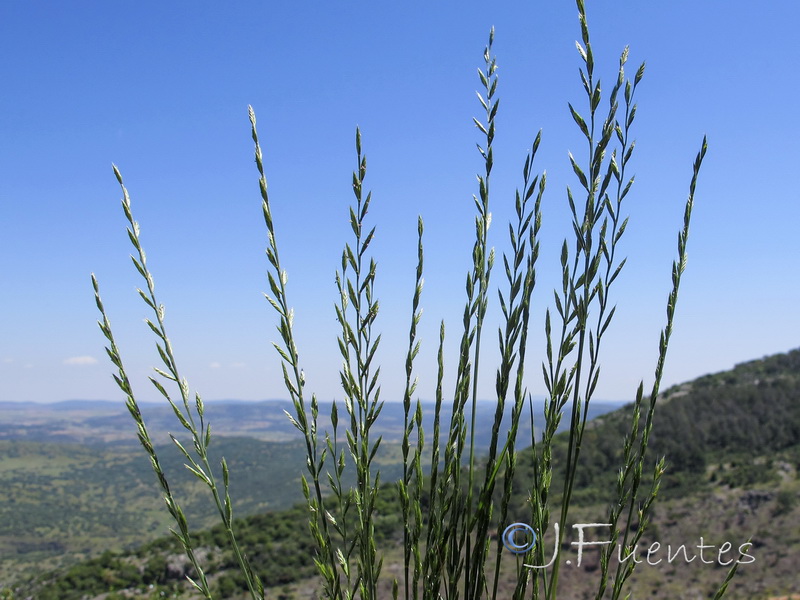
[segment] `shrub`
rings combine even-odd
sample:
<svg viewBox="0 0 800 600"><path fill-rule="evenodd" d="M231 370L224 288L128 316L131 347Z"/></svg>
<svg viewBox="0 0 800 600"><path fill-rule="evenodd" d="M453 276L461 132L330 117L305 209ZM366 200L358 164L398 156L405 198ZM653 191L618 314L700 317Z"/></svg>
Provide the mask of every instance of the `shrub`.
<svg viewBox="0 0 800 600"><path fill-rule="evenodd" d="M797 492L786 488L782 488L777 492L775 500L775 506L773 510L773 515L776 516L787 514L793 510L800 502Z"/></svg>

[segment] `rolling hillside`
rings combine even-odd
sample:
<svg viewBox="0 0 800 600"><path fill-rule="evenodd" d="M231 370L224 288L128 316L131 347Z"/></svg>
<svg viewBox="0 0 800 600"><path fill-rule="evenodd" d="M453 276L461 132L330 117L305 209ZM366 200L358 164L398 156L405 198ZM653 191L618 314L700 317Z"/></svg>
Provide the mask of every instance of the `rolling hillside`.
<svg viewBox="0 0 800 600"><path fill-rule="evenodd" d="M0 589L27 573L64 567L112 551L132 549L166 534L171 522L161 499L150 464L136 437L136 428L123 404L92 401L69 401L52 404L0 403ZM306 459L299 433L282 412L291 408L290 402L275 400L255 403L228 401L208 403L207 413L214 433L211 451L218 460L225 456L232 474L231 483L236 515L246 516L289 507L302 499L300 476ZM142 409L154 440L163 442L158 454L193 528L200 529L216 524L218 517L204 485L185 470L181 456L168 439L168 431L181 431L169 406L145 404ZM375 430L385 440L376 458L386 482L397 478L401 472L402 405L387 403ZM478 445L487 444L491 404L479 405ZM330 405L321 403L320 428L325 429ZM611 410L615 405L598 404L591 416ZM430 427L430 415L423 425Z"/></svg>
<svg viewBox="0 0 800 600"><path fill-rule="evenodd" d="M728 598L764 599L799 592L795 577L800 568L800 486L797 475L800 468L800 350L738 365L732 370L700 378L667 390L658 408L652 440L652 461L665 454L668 466L651 527L643 542L687 546L686 560L640 565L634 576L635 598L709 598L727 571L720 556L697 557L697 544L718 549L727 541L736 547L750 540L753 563L742 566L729 591ZM157 592L188 599L182 579L188 569L173 539L166 538L128 553L107 553L98 558L20 585L19 597L32 592L40 599L103 598L149 598ZM256 515L241 522L241 537L265 581L274 587L269 598L307 598L315 584L304 508L298 506L287 511ZM606 499L619 465L618 454L629 406L595 419L586 432L581 459L584 465L572 517L577 522L603 522ZM240 582L219 528L198 534L210 575L222 598L239 598ZM380 501L376 541L385 556L384 572L395 572L402 555L399 545L400 523L393 485L386 485ZM589 552L582 567L573 569L562 580L564 598L595 597L589 593L597 567L596 556ZM523 449L519 454L512 518L524 521L528 512L524 483L531 464ZM554 462L559 465L558 446Z"/></svg>

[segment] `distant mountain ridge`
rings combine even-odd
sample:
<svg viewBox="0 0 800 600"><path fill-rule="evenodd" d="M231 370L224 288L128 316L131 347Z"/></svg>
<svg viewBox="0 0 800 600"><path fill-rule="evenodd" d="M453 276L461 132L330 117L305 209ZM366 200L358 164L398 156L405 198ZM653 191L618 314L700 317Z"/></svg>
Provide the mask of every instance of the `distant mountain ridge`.
<svg viewBox="0 0 800 600"><path fill-rule="evenodd" d="M83 400L68 400L51 404L0 402L0 440L20 440L61 443L138 445L135 425L123 402ZM288 419L284 411L294 413L294 407L290 401L273 399L261 401L214 400L206 402L206 417L212 424L212 429L222 435L250 437L264 441L288 441L301 439L301 435ZM181 429L172 410L166 402L159 403L141 403L140 407L151 435L158 442L169 443L168 432L179 433ZM398 402L386 402L373 431L390 443L402 440L403 424L403 405ZM480 448L488 444L496 404L486 401L477 403L477 418L476 442ZM320 402L319 419L319 431L330 430L330 412L332 402ZM589 419L618 408L619 404L598 401L591 409ZM432 428L434 403L423 402L423 429L429 432ZM520 425L519 440L530 440L530 423L524 419ZM442 419L449 419L451 407L442 406ZM510 404L505 411L510 414Z"/></svg>

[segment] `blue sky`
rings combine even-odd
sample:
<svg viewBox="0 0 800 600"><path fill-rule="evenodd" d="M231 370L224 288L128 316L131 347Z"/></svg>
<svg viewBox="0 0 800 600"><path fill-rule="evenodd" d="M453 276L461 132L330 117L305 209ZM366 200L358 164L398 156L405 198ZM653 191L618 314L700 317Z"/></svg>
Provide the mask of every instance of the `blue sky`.
<svg viewBox="0 0 800 600"><path fill-rule="evenodd" d="M379 266L376 291L381 300L383 398L399 399L414 273L417 214L426 220L426 260L419 397L433 398L438 323L446 320L451 382L473 234L475 173L482 169L472 117L479 115L477 70L492 25L500 79L490 242L500 252L507 248L506 227L524 157L537 130L544 129L536 168L549 172L526 384L534 394L542 394L543 315L557 281L558 249L569 229L565 188L578 185L566 162L568 149L581 159L584 148L566 102L585 112L574 42L581 35L573 2L264 3L160 2L5 2L0 7L0 274L0 401L54 401L72 398L120 400L97 326L89 273L95 272L125 361L142 400L157 398L145 379L158 359L137 288L112 162L120 167L129 190L180 368L204 398L285 398L275 351L275 315L260 292L267 291L265 241L246 105L257 111L280 247L288 272L298 343L309 387L323 399L340 398L334 275L348 231L355 126L360 125L369 164L366 185L375 194L369 219L379 227L372 247ZM765 3L678 0L666 3L589 0L588 11L598 73L610 88L621 48L630 44L629 73L645 59L648 71L638 91L637 149L631 166L638 178L626 206L631 219L621 250L629 259L616 289L617 316L607 338L598 398L629 400L641 378L650 385L691 166L704 133L710 145L699 183L685 275L664 383L676 383L800 345L797 227L800 216L796 178L800 129L796 118L799 5L788 0ZM496 364L497 302L492 294L483 365ZM479 396L491 399L495 376L485 371Z"/></svg>

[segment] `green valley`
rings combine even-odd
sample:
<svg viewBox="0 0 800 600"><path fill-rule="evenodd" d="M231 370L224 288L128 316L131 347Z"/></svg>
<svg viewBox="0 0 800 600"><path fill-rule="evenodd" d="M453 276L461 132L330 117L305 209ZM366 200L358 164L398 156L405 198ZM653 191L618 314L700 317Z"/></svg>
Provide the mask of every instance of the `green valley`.
<svg viewBox="0 0 800 600"><path fill-rule="evenodd" d="M657 411L650 449L651 464L663 454L668 462L653 520L642 541L632 586L637 598L711 597L740 545L746 544L751 564L742 564L726 597L754 599L797 593L796 576L800 561L800 349L739 365L731 371L708 375L665 391ZM183 577L190 571L176 541L168 537L149 542L168 525L144 454L128 446L96 448L5 440L2 444L2 547L6 582L19 556L41 557L40 567L60 567L45 575L17 579L17 596L47 599L192 597ZM306 508L298 502L303 451L298 442L271 443L252 439L218 437L216 451L226 456L231 468L232 493L239 515L252 515L238 522L241 542L271 590L268 598L311 598L316 582ZM620 442L626 431L628 406L595 418L586 430L575 499L567 542L576 540L575 523L604 523L605 499L617 476ZM198 544L220 598L240 598L242 584L221 527L206 529L214 520L210 503L197 483L183 475L180 493L196 526ZM380 494L375 539L385 558L384 570L398 576L402 563L402 531L395 485L386 482ZM566 598L586 598L599 564L596 548L586 548L581 567L566 571L560 586ZM528 450L519 451L510 520L525 522L530 512L526 483L532 469ZM381 467L381 480L388 482L400 476L399 453L395 442L386 442ZM177 453L163 453L170 457L167 472L181 472ZM564 439L554 447L554 465L563 464ZM646 554L655 543L663 547L658 554ZM726 542L734 550L723 556L720 550ZM686 548L668 560L667 550ZM575 554L569 543L560 552ZM501 589L514 583L504 578ZM510 566L514 557L502 557Z"/></svg>

